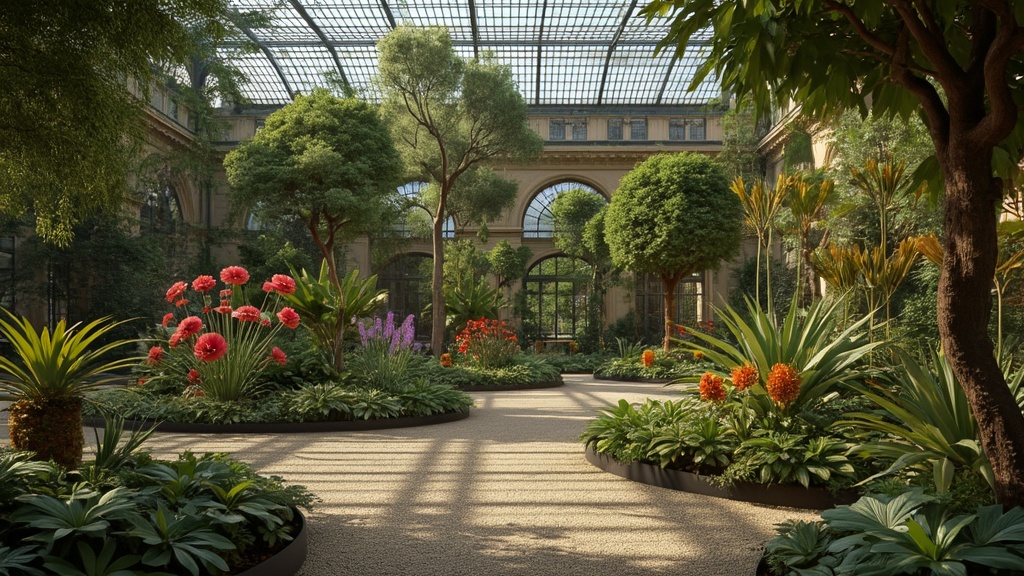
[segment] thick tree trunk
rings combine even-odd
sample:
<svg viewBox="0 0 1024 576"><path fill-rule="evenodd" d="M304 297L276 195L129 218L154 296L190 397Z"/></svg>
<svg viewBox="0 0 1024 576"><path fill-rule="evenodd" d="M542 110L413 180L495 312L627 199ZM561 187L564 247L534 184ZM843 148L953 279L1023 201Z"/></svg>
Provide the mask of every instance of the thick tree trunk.
<svg viewBox="0 0 1024 576"><path fill-rule="evenodd" d="M801 306L808 306L815 301L820 300L822 296L817 274L815 272L811 258L812 250L806 247L801 250L801 257L803 261L801 273L803 277L802 281L807 290L802 296Z"/></svg>
<svg viewBox="0 0 1024 576"><path fill-rule="evenodd" d="M993 352L993 345L987 333L992 303L991 292L997 255L996 224L996 204L1001 198L1000 182L992 177L990 148L987 154L966 145L956 146L954 137L954 142L947 151L943 166L946 180L945 219L945 253L938 290L938 323L941 344L952 369L964 390L978 423L982 445L991 462L996 484L996 497L1003 506L1024 506L1024 419L1003 377Z"/></svg>
<svg viewBox="0 0 1024 576"><path fill-rule="evenodd" d="M664 288L664 328L665 330L663 342L663 346L664 352L668 353L670 349L672 331L675 325L676 290L679 280L678 276L669 277L667 276L662 276Z"/></svg>
<svg viewBox="0 0 1024 576"><path fill-rule="evenodd" d="M444 353L444 344L446 320L445 300L443 290L443 235L444 211L439 209L434 217L432 237L433 257L432 284L432 320L431 351L434 356L439 357Z"/></svg>

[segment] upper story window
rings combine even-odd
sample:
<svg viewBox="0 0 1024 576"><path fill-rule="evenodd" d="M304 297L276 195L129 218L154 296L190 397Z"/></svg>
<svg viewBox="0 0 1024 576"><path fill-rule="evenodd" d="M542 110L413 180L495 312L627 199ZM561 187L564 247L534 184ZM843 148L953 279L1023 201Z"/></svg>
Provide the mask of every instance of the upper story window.
<svg viewBox="0 0 1024 576"><path fill-rule="evenodd" d="M636 141L648 140L647 131L647 118L634 118L629 121L630 129L630 139Z"/></svg>
<svg viewBox="0 0 1024 576"><path fill-rule="evenodd" d="M553 118L549 120L549 141L562 141L566 140L581 141L587 140L587 118Z"/></svg>
<svg viewBox="0 0 1024 576"><path fill-rule="evenodd" d="M703 118L675 118L669 120L669 140L690 141L702 141L706 140L706 120Z"/></svg>
<svg viewBox="0 0 1024 576"><path fill-rule="evenodd" d="M607 137L608 141L616 141L623 140L623 119L613 118L608 120Z"/></svg>

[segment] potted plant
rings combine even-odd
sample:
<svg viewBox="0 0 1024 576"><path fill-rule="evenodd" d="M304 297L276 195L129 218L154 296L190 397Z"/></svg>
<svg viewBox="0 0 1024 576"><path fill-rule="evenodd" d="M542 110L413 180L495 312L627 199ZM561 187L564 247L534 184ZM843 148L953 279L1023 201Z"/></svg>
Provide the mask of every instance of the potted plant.
<svg viewBox="0 0 1024 576"><path fill-rule="evenodd" d="M102 360L108 353L123 346L134 344L136 340L118 340L101 346L98 341L122 323L103 318L84 324L78 323L68 327L65 320L59 321L52 331L45 327L39 333L26 318L19 317L1 308L4 317L0 317L0 334L9 341L14 353L14 358L0 357L0 400L14 402L9 409L9 434L13 448L34 452L39 460L53 460L66 469L76 469L81 462L84 443L81 414L84 393L119 379L110 372L137 364L142 358L125 358L109 361Z"/></svg>

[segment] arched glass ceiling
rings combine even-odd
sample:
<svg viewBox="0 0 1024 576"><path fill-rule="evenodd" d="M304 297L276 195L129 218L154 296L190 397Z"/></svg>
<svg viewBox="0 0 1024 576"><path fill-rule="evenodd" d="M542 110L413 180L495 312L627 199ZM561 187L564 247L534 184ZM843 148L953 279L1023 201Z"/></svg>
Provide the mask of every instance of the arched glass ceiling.
<svg viewBox="0 0 1024 576"><path fill-rule="evenodd" d="M490 51L498 62L510 66L528 105L702 105L721 96L717 80L712 74L693 92L686 90L695 72L707 56L707 47L699 37L677 59L668 51L654 57L655 46L667 33L667 23L656 21L650 25L638 13L644 4L636 0L291 0L232 0L232 5L240 11L260 10L274 15L272 27L248 29L245 34L259 45L261 51L235 60L251 81L244 91L254 104L285 104L296 93L308 93L313 87L326 85L324 74L332 75L373 100L379 97L371 82L377 67L376 42L400 23L422 26L439 25L448 27L459 55L470 58Z"/></svg>

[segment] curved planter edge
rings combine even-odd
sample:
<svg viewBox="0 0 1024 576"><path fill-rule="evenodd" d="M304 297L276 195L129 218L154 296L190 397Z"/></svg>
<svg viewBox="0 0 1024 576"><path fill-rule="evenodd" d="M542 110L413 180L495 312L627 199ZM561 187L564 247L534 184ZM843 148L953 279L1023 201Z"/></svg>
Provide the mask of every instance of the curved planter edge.
<svg viewBox="0 0 1024 576"><path fill-rule="evenodd" d="M706 477L678 470L664 469L659 466L640 462L622 463L607 455L598 453L587 446L586 457L588 462L602 470L630 480L659 487L709 496L746 502L794 508L821 510L856 501L856 495L852 493L841 493L835 496L823 488L814 487L806 488L797 484L764 484L749 482L735 482L732 486L724 488L710 483Z"/></svg>
<svg viewBox="0 0 1024 576"><path fill-rule="evenodd" d="M280 422L223 424L160 422L141 420L125 420L125 428L132 430L154 427L158 432L203 434L210 433L230 434L235 433L306 433L348 431L366 431L412 427L447 423L469 418L470 410L459 412L453 412L428 416L346 421L318 422ZM86 427L102 428L105 424L102 418L84 418L83 423Z"/></svg>
<svg viewBox="0 0 1024 576"><path fill-rule="evenodd" d="M487 385L459 387L458 390L465 392L480 392L503 391L529 390L555 388L564 385L564 380L560 377L550 381L518 385L507 386L495 385Z"/></svg>
<svg viewBox="0 0 1024 576"><path fill-rule="evenodd" d="M300 526L292 541L277 553L266 560L242 572L237 573L233 576L293 576L300 570L308 555L308 527L305 517L299 509L294 509L300 520Z"/></svg>
<svg viewBox="0 0 1024 576"><path fill-rule="evenodd" d="M593 376L594 380L615 382L636 383L665 384L673 382L674 378L662 378L648 379L636 377L616 377L600 376L595 373Z"/></svg>

